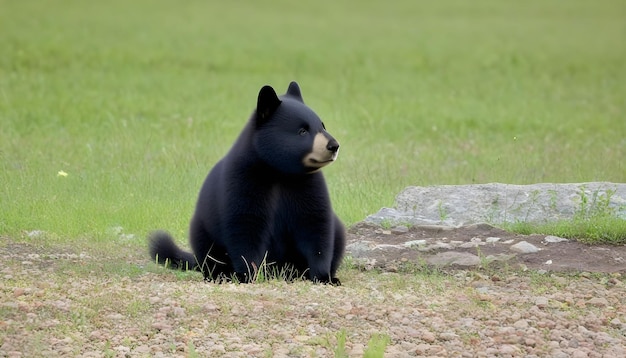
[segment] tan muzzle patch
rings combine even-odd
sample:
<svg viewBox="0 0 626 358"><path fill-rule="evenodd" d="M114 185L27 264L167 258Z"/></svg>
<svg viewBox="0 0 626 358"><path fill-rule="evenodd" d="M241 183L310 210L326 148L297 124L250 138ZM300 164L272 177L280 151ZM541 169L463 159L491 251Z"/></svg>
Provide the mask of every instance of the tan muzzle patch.
<svg viewBox="0 0 626 358"><path fill-rule="evenodd" d="M328 149L329 139L322 133L318 133L314 139L312 151L303 158L303 163L306 167L315 168L319 169L331 163L336 159L338 154L338 150L332 151Z"/></svg>

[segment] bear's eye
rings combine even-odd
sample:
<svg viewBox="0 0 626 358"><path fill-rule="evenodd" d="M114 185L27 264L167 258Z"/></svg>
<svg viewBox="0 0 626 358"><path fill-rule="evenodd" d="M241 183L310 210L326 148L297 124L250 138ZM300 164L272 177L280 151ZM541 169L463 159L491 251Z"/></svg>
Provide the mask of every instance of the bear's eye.
<svg viewBox="0 0 626 358"><path fill-rule="evenodd" d="M325 131L326 129L324 122L322 122L322 126Z"/></svg>
<svg viewBox="0 0 626 358"><path fill-rule="evenodd" d="M300 128L298 133L300 136L304 136L304 135L308 134L308 130L305 128Z"/></svg>

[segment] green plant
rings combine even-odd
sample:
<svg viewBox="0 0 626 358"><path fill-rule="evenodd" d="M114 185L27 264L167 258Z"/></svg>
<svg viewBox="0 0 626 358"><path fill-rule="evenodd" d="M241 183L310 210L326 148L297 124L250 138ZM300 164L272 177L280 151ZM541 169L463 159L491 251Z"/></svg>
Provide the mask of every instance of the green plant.
<svg viewBox="0 0 626 358"><path fill-rule="evenodd" d="M440 200L438 203L438 209L440 220L441 222L445 221L448 217L448 213L446 209L443 205L443 201Z"/></svg>
<svg viewBox="0 0 626 358"><path fill-rule="evenodd" d="M603 243L620 245L626 243L626 221L616 215L616 209L610 205L611 198L616 191L609 189L604 192L594 191L589 195L584 184L579 189L578 208L574 214L572 219L538 224L525 222L518 222L511 224L504 225L505 229L524 234L530 234L534 233L559 236L561 237L575 239L582 242L591 244L596 243Z"/></svg>
<svg viewBox="0 0 626 358"><path fill-rule="evenodd" d="M336 337L337 343L335 348L334 349L334 354L335 358L346 358L349 356L347 351L346 350L347 333L345 329L341 329L338 333L337 331Z"/></svg>
<svg viewBox="0 0 626 358"><path fill-rule="evenodd" d="M389 336L385 334L378 334L372 336L368 342L367 347L364 353L364 358L383 358L385 350L387 346L391 341Z"/></svg>
<svg viewBox="0 0 626 358"><path fill-rule="evenodd" d="M550 209L555 210L556 210L557 206L557 202L558 198L557 195L557 191L553 189L549 189L548 191L549 197L549 205Z"/></svg>
<svg viewBox="0 0 626 358"><path fill-rule="evenodd" d="M388 230L392 228L394 223L393 222L391 219L385 218L380 222L380 225L383 229Z"/></svg>
<svg viewBox="0 0 626 358"><path fill-rule="evenodd" d="M187 357L190 358L197 358L202 356L197 352L194 344L192 343L194 342L189 341L188 344L188 348Z"/></svg>

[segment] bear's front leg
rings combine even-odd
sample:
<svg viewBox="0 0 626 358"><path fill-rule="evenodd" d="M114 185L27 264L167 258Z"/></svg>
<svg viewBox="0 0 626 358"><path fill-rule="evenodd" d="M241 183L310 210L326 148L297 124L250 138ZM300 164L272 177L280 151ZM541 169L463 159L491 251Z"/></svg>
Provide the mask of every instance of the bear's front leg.
<svg viewBox="0 0 626 358"><path fill-rule="evenodd" d="M311 227L307 230L302 229L295 238L298 249L301 255L307 259L307 277L312 281L326 284L341 285L340 281L335 277L331 269L333 260L334 246L334 238L331 234L317 226Z"/></svg>
<svg viewBox="0 0 626 358"><path fill-rule="evenodd" d="M270 234L266 226L263 221L251 220L249 216L248 218L241 218L238 223L233 223L227 237L228 242L227 249L229 258L232 265L234 277L241 283L250 283L255 282L264 265L269 264L266 262L269 246Z"/></svg>

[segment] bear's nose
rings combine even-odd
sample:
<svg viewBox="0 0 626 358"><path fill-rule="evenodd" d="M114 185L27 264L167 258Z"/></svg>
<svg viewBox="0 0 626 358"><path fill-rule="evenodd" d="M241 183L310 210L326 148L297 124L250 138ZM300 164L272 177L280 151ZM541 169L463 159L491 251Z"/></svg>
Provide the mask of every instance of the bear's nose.
<svg viewBox="0 0 626 358"><path fill-rule="evenodd" d="M334 153L338 151L339 147L339 143L334 139L331 139L328 143L326 147L327 149L328 150Z"/></svg>

